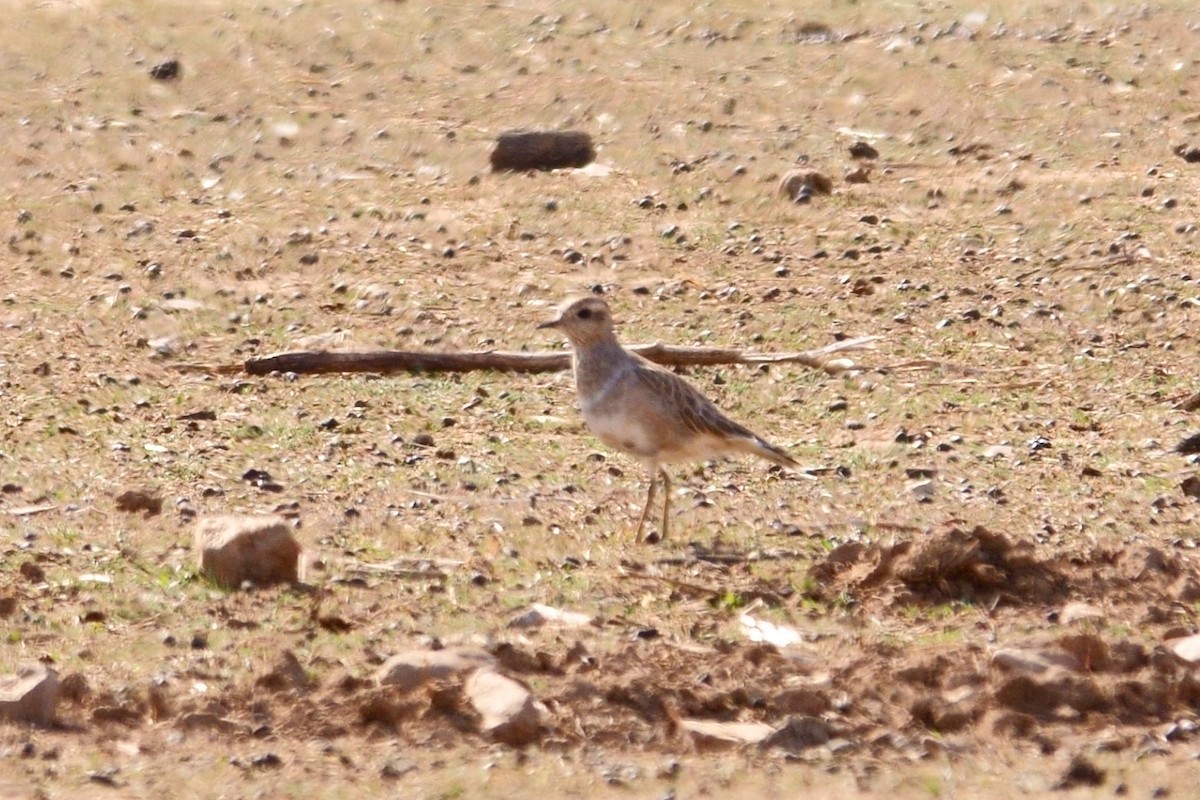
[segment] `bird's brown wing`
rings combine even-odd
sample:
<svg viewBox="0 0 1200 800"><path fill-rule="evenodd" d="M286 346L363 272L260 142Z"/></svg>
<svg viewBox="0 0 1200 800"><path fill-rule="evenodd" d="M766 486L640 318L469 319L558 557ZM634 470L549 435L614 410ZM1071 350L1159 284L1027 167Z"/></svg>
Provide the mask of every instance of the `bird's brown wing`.
<svg viewBox="0 0 1200 800"><path fill-rule="evenodd" d="M653 398L659 406L658 413L676 417L680 425L690 433L701 436L716 436L740 443L746 451L785 466L797 466L796 462L784 451L728 417L688 381L656 365L647 362L639 364L634 377L644 390L646 398Z"/></svg>

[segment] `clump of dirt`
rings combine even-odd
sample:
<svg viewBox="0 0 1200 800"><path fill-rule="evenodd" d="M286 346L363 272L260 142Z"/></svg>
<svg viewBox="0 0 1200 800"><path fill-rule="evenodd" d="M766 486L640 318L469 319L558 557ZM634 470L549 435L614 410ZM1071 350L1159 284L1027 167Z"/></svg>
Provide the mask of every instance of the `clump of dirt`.
<svg viewBox="0 0 1200 800"><path fill-rule="evenodd" d="M890 546L850 543L837 548L824 560L814 564L809 573L815 597L826 598L848 592L853 593L860 602L869 597L886 598L887 605L955 601L979 602L994 606L1001 602L1014 605L1043 604L1058 601L1068 593L1068 581L1054 561L1037 558L1032 543L1015 541L977 525L970 530L953 527L921 540L903 542Z"/></svg>
<svg viewBox="0 0 1200 800"><path fill-rule="evenodd" d="M1054 605L1071 596L1104 598L1109 603L1138 603L1151 618L1166 618L1164 607L1174 603L1192 603L1200 598L1200 573L1180 556L1146 544L1117 549L1100 549L1082 554L1053 553L1041 555L1033 543L1014 539L978 525L968 531L954 526L926 537L889 546L851 542L839 546L809 568L809 597L825 601L841 596L852 596L857 603L882 608L955 602L1022 608Z"/></svg>

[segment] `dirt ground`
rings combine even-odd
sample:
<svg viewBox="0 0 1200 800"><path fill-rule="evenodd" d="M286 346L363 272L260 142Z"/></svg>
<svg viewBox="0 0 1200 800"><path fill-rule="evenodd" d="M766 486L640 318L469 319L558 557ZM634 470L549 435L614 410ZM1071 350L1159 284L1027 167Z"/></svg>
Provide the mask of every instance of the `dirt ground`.
<svg viewBox="0 0 1200 800"><path fill-rule="evenodd" d="M1176 446L1200 430L1196 336L1200 313L1200 14L1192 3L822 3L803 10L720 1L704 4L326 2L138 3L58 1L9 7L0 50L0 228L8 243L0 303L1 674L40 660L64 681L55 725L0 725L0 797L532 797L1044 797L1193 797L1200 774L1200 649L1194 646L1200 588L1198 463ZM793 364L689 369L685 375L732 415L792 453L816 479L743 459L675 469L671 537L653 546L632 541L648 478L636 462L603 448L582 426L569 373L248 375L242 362L284 350L561 351L560 337L536 329L564 298L591 290L608 297L623 339L788 354L859 336L879 337L837 375ZM197 573L192 535L198 517L272 512L294 523L311 565L304 585L227 591ZM390 656L428 649L472 653L531 692L538 724L517 734L492 729L471 699L465 670L403 688L377 681ZM585 170L493 174L487 158L500 132L518 127L586 130L597 142L598 160ZM794 168L823 172L834 191L795 204L777 188ZM128 509L116 498L131 489L161 500L161 509ZM537 607L584 615L530 622Z"/></svg>

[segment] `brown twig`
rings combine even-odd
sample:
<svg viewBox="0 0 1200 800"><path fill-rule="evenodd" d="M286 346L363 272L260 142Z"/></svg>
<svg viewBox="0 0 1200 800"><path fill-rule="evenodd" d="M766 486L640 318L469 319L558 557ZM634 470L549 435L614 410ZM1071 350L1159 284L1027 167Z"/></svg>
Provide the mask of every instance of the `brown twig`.
<svg viewBox="0 0 1200 800"><path fill-rule="evenodd" d="M726 590L702 585L680 580L666 576L623 572L615 575L620 579L648 581L662 584L698 595L716 597L721 596Z"/></svg>
<svg viewBox="0 0 1200 800"><path fill-rule="evenodd" d="M14 508L4 510L7 515L18 517L24 517L31 516L51 511L57 508L59 504L51 503Z"/></svg>
<svg viewBox="0 0 1200 800"><path fill-rule="evenodd" d="M962 380L927 382L921 384L924 388L937 387L961 386L985 384L991 392L1005 391L1013 391L1025 389L1043 389L1053 385L1054 381L1045 379L1014 382L996 383L975 378L967 378Z"/></svg>
<svg viewBox="0 0 1200 800"><path fill-rule="evenodd" d="M420 580L443 581L447 578L447 574L439 570L404 569L374 570L360 568L357 570L353 570L331 579L335 582L345 582L357 579L365 579L365 575L371 574L384 575L401 580Z"/></svg>
<svg viewBox="0 0 1200 800"><path fill-rule="evenodd" d="M411 351L336 352L318 351L293 351L247 360L241 367L231 366L178 365L178 371L217 374L235 374L240 371L250 375L265 375L273 373L319 374L367 372L383 374L401 372L467 372L479 370L532 373L560 371L570 367L569 351L538 352L487 351L481 352ZM753 354L734 349L674 346L660 344L640 345L629 348L647 359L666 366L708 366L724 364L762 364L797 363L834 374L870 370L847 359L831 358L836 353L866 348L880 337L868 336L834 343L811 351L780 354Z"/></svg>
<svg viewBox="0 0 1200 800"><path fill-rule="evenodd" d="M348 559L343 562L345 566L355 569L372 572L418 571L441 568L447 568L451 569L463 566L468 562L462 560L414 556L410 557L400 556L386 562L366 562Z"/></svg>
<svg viewBox="0 0 1200 800"><path fill-rule="evenodd" d="M751 563L767 561L783 561L812 559L812 552L786 551L753 551L748 553L729 553L699 552L683 556L674 556L655 559L654 564L662 566L689 566L701 564L725 565Z"/></svg>
<svg viewBox="0 0 1200 800"><path fill-rule="evenodd" d="M878 370L886 373L908 371L921 371L938 369L958 372L969 375L985 374L985 370L935 359L923 358L883 366Z"/></svg>

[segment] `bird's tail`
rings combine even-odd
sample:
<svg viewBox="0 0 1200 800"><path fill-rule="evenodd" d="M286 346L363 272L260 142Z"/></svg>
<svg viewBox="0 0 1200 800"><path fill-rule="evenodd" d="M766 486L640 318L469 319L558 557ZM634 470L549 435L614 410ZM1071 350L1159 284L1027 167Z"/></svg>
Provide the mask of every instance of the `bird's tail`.
<svg viewBox="0 0 1200 800"><path fill-rule="evenodd" d="M799 469L800 465L783 449L757 436L753 436L743 440L746 451L786 468Z"/></svg>

